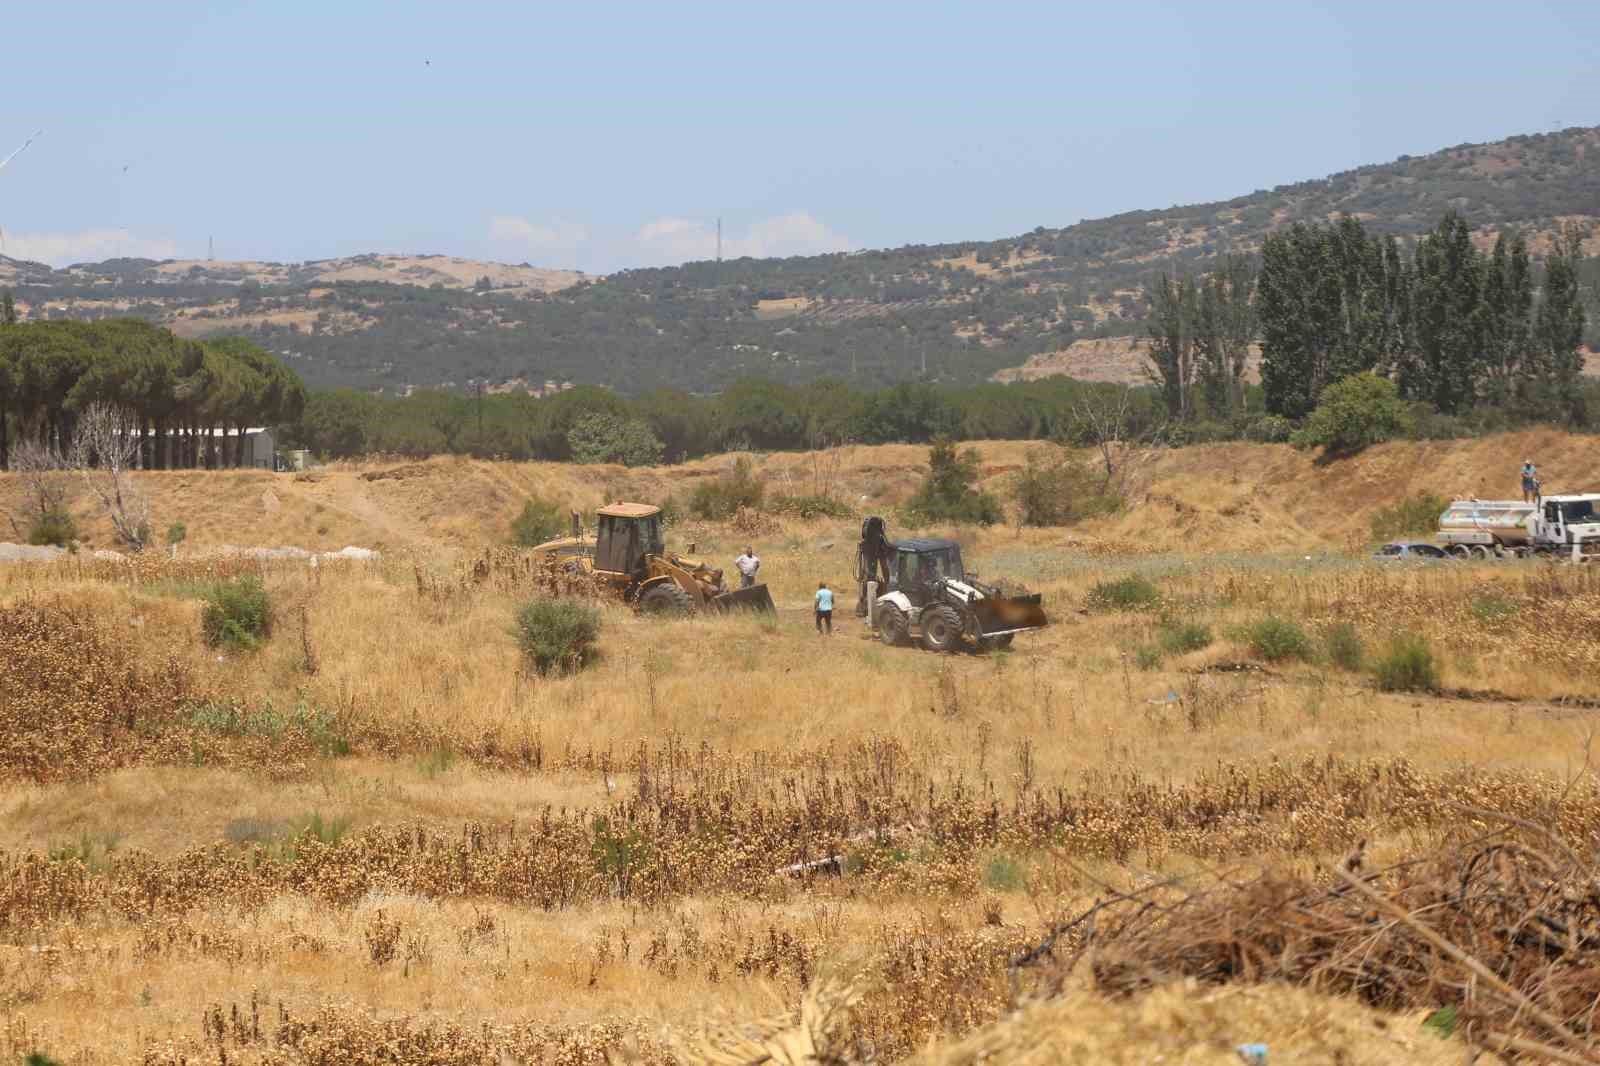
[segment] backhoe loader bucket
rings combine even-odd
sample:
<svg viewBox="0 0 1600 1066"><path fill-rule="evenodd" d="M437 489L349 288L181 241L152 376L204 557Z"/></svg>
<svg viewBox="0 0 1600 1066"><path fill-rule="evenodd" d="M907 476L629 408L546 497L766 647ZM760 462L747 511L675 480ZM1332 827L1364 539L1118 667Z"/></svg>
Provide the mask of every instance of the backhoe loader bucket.
<svg viewBox="0 0 1600 1066"><path fill-rule="evenodd" d="M980 625L982 635L986 637L1042 628L1048 624L1039 594L1013 597L988 597L971 604Z"/></svg>
<svg viewBox="0 0 1600 1066"><path fill-rule="evenodd" d="M738 610L771 613L775 613L775 606L766 585L758 584L749 587L726 592L711 598L710 602L717 610L725 613Z"/></svg>

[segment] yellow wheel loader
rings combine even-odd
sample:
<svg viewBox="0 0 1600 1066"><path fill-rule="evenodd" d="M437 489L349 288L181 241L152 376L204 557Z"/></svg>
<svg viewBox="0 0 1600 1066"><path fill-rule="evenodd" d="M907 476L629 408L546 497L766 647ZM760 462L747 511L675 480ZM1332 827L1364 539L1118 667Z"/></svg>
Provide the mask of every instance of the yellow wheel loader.
<svg viewBox="0 0 1600 1066"><path fill-rule="evenodd" d="M597 584L610 589L645 614L685 614L701 611L753 610L775 612L774 604L764 583L733 591L724 587L722 570L711 568L702 561L665 551L660 508L652 505L620 502L601 507L597 512L596 533L593 540L583 537L578 515L573 516L573 535L537 546L533 551L549 565L590 575Z"/></svg>

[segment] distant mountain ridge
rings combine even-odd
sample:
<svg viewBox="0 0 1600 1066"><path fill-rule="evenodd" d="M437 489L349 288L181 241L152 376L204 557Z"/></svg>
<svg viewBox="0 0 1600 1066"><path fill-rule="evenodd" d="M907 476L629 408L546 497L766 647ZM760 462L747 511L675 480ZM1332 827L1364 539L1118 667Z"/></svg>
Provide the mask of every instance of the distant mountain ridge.
<svg viewBox="0 0 1600 1066"><path fill-rule="evenodd" d="M372 255L300 264L119 259L62 269L0 258L0 286L11 286L29 317L142 315L191 336L240 331L286 357L312 386L342 385L383 390L554 379L603 384L633 393L660 386L708 392L746 375L798 382L833 376L864 387L914 379L966 384L1027 366L1025 377L1054 372L1128 378L1137 360L1107 357L1143 331L1142 285L1159 269L1203 272L1222 253L1253 250L1276 227L1353 215L1374 231L1410 238L1432 227L1448 208L1462 213L1485 243L1506 226L1523 230L1537 255L1564 224L1588 230L1587 250L1600 256L1600 128L1585 127L1455 147L1215 202L1136 212L1000 239L782 259L709 261L602 276L439 256ZM1591 347L1600 346L1600 259L1587 265Z"/></svg>

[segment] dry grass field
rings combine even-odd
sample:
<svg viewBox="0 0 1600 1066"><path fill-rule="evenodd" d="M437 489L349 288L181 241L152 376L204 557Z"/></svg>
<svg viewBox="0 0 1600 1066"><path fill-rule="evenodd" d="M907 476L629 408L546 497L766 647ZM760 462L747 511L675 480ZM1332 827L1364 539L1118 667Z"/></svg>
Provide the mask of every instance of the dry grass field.
<svg viewBox="0 0 1600 1066"><path fill-rule="evenodd" d="M541 678L523 670L511 622L518 606L543 592L499 541L530 491L589 509L605 498L680 498L730 459L641 471L443 460L337 466L307 474L144 474L159 524L182 519L190 532L180 551L127 562L80 555L0 569L0 1055L87 1064L891 1061L1238 1062L1235 1044L1268 1043L1274 1063L1451 1063L1507 1034L1583 1062L1590 1024L1577 1007L1559 1017L1572 1039L1525 1013L1512 1023L1492 987L1408 932L1417 922L1465 936L1468 876L1454 902L1418 902L1448 877L1414 874L1509 830L1524 850L1590 871L1600 843L1600 785L1590 757L1600 704L1600 570L1528 563L1380 570L1361 553L1373 511L1419 490L1505 495L1525 451L1554 486L1589 488L1595 442L1546 432L1484 441L1386 447L1327 466L1291 449L1235 445L1174 451L1155 462L1126 512L1068 529L949 529L976 570L1041 591L1054 624L1001 654L944 656L879 644L850 613L855 521L768 518L750 527L684 521L669 537L723 563L753 541L780 610L777 618L646 619L607 603L596 659L573 676ZM1365 871L1412 863L1373 883L1407 901L1409 923L1359 907L1287 948L1262 948L1267 912L1200 891L1274 899L1273 920L1323 921L1336 864L1360 846ZM275 608L272 637L248 653L203 644L200 595L209 581L260 576ZM890 513L915 485L927 449L884 446L839 455L832 487L865 513ZM1537 976L1552 1003L1574 1001L1594 967L1593 900L1567 871L1562 915L1572 939ZM1008 964L1094 903L1133 897L1176 917L1156 930L1106 912L1103 949L1069 967L1085 927L1064 933L1049 966ZM1401 633L1427 643L1439 675L1426 691L1384 691L1372 669ZM318 564L214 554L220 544L379 547L382 560ZM755 460L769 486L808 491L820 460L779 454ZM1471 945L1503 981L1521 974L1523 938L1486 932ZM835 637L816 635L806 605L819 579L843 591ZM1001 489L1030 446L980 445L990 487ZM1448 1039L1421 1022L1445 1005L1464 1021ZM109 543L85 499L75 505L95 547ZM1203 961L1222 943L1244 945L1226 967ZM19 487L0 479L0 508L16 513Z"/></svg>

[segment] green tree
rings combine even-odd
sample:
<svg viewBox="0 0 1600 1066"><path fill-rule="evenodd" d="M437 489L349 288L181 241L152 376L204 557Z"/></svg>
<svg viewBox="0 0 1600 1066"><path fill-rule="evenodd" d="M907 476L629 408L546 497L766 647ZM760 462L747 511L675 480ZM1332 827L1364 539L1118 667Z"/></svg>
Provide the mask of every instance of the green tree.
<svg viewBox="0 0 1600 1066"><path fill-rule="evenodd" d="M579 463L617 463L631 467L657 464L661 459L664 445L647 422L641 419L624 419L610 414L597 412L579 416L568 433L568 443L572 460Z"/></svg>
<svg viewBox="0 0 1600 1066"><path fill-rule="evenodd" d="M1002 521L1004 516L999 502L993 495L973 488L980 474L980 456L974 448L959 452L952 441L942 439L934 441L929 454L929 470L922 484L907 505L907 510L915 519L925 522L952 522L990 525Z"/></svg>
<svg viewBox="0 0 1600 1066"><path fill-rule="evenodd" d="M1448 211L1434 231L1419 242L1415 257L1412 309L1414 343L1409 354L1398 366L1397 382L1404 397L1429 402L1440 411L1451 415L1471 407L1483 372L1481 340L1485 324L1480 305L1485 267L1482 255L1472 243L1470 227L1459 214Z"/></svg>
<svg viewBox="0 0 1600 1066"><path fill-rule="evenodd" d="M1321 447L1331 454L1351 453L1367 446L1403 435L1411 429L1411 416L1394 382L1371 372L1365 372L1342 379L1324 389L1320 403L1293 438L1296 447Z"/></svg>
<svg viewBox="0 0 1600 1066"><path fill-rule="evenodd" d="M1563 420L1571 424L1581 424L1585 415L1581 382L1584 360L1581 348L1586 318L1578 283L1582 262L1581 232L1569 229L1558 238L1546 259L1544 281L1533 328L1533 345L1539 364L1536 388L1544 400L1546 416Z"/></svg>
<svg viewBox="0 0 1600 1066"><path fill-rule="evenodd" d="M1147 292L1152 314L1148 327L1147 374L1163 395L1169 419L1186 420L1192 415L1193 407L1191 395L1196 374L1196 336L1200 311L1200 301L1195 282L1188 276L1174 277L1162 272Z"/></svg>
<svg viewBox="0 0 1600 1066"><path fill-rule="evenodd" d="M1245 398L1245 374L1250 348L1257 334L1254 307L1255 271L1248 257L1230 254L1220 269L1207 276L1200 288L1195 336L1197 372L1208 410L1213 415L1243 413Z"/></svg>
<svg viewBox="0 0 1600 1066"><path fill-rule="evenodd" d="M18 324L18 317L12 292L8 288L0 297L0 325L10 326Z"/></svg>

